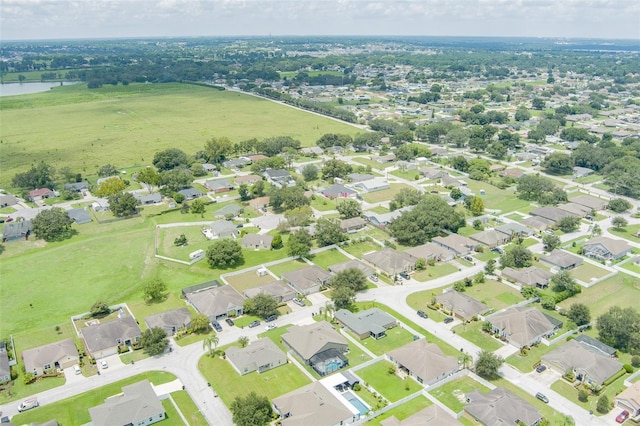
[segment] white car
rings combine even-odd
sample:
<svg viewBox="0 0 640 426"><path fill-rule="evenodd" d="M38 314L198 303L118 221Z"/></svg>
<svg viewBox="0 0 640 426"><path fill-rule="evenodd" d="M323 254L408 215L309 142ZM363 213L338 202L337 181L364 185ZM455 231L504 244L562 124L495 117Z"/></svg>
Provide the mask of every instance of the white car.
<svg viewBox="0 0 640 426"><path fill-rule="evenodd" d="M108 364L106 360L102 360L101 362L100 360L100 365L102 369L106 369L108 368Z"/></svg>
<svg viewBox="0 0 640 426"><path fill-rule="evenodd" d="M266 328L267 331L274 329L277 327L277 324L273 323L271 323L267 325Z"/></svg>

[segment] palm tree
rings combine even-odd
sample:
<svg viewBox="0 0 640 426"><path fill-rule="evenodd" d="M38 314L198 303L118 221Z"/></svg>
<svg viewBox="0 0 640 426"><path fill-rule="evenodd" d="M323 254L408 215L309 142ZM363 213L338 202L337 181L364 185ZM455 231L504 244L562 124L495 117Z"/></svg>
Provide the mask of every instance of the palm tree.
<svg viewBox="0 0 640 426"><path fill-rule="evenodd" d="M203 349L207 349L209 352L209 356L214 356L215 350L216 347L219 342L219 338L215 334L211 337L203 339Z"/></svg>
<svg viewBox="0 0 640 426"><path fill-rule="evenodd" d="M473 359L471 355L463 352L461 356L459 358L460 363L462 364L464 368L467 368L469 363L470 364L473 360Z"/></svg>
<svg viewBox="0 0 640 426"><path fill-rule="evenodd" d="M238 340L239 345L240 343L241 348L243 348L247 346L249 342L249 338L246 336L241 336Z"/></svg>

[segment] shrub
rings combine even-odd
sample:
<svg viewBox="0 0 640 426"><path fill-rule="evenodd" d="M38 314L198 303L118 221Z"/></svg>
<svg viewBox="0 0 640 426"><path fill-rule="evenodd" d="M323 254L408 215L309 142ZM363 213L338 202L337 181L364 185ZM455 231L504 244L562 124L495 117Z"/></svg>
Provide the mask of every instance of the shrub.
<svg viewBox="0 0 640 426"><path fill-rule="evenodd" d="M630 374L633 373L634 369L631 365L627 364L625 364L624 363L623 368L625 371L625 372Z"/></svg>
<svg viewBox="0 0 640 426"><path fill-rule="evenodd" d="M357 384L353 385L353 390L357 392L361 390L361 385L359 383L355 383Z"/></svg>
<svg viewBox="0 0 640 426"><path fill-rule="evenodd" d="M605 414L609 412L611 407L610 401L606 395L603 395L598 399L597 404L597 411L603 414Z"/></svg>
<svg viewBox="0 0 640 426"><path fill-rule="evenodd" d="M634 355L631 359L631 364L632 366L637 368L640 367L640 356L638 355Z"/></svg>
<svg viewBox="0 0 640 426"><path fill-rule="evenodd" d="M582 402L587 402L588 400L588 393L586 390L582 389L580 389L578 393L578 400Z"/></svg>

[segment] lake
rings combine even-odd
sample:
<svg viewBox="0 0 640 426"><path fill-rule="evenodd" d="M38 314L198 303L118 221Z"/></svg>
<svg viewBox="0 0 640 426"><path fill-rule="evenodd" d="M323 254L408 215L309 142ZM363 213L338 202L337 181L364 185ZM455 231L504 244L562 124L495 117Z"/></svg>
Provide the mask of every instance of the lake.
<svg viewBox="0 0 640 426"><path fill-rule="evenodd" d="M48 91L50 88L61 85L61 82L29 82L27 83L10 83L0 84L0 97L9 96L14 96L35 93ZM62 82L62 85L68 85L75 84L78 82Z"/></svg>

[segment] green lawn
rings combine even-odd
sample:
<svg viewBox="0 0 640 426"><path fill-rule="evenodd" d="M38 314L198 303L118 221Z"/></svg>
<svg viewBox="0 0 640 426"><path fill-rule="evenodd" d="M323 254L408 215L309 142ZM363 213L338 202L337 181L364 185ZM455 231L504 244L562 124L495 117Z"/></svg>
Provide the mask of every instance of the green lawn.
<svg viewBox="0 0 640 426"><path fill-rule="evenodd" d="M379 245L370 241L364 241L354 244L350 244L343 247L344 250L350 254L358 258L362 258L362 255L374 251L378 251L383 248Z"/></svg>
<svg viewBox="0 0 640 426"><path fill-rule="evenodd" d="M481 330L482 322L480 321L476 321L468 324L461 324L453 328L456 333L477 346L484 350L492 352L503 346L500 342L491 335Z"/></svg>
<svg viewBox="0 0 640 426"><path fill-rule="evenodd" d="M178 391L170 393L175 402L178 406L183 415L187 419L189 426L207 426L207 422L203 416L199 411L196 405L186 391Z"/></svg>
<svg viewBox="0 0 640 426"><path fill-rule="evenodd" d="M382 206L376 206L373 208L369 210L379 214L389 213L387 212L391 211L389 209Z"/></svg>
<svg viewBox="0 0 640 426"><path fill-rule="evenodd" d="M498 210L502 213L517 211L524 213L528 213L532 208L530 202L528 201L517 198L513 190L506 189L502 190L487 183L473 180L468 180L468 186L474 193L479 194L481 189L485 189L485 195L481 196L483 200L485 209Z"/></svg>
<svg viewBox="0 0 640 426"><path fill-rule="evenodd" d="M457 267L448 263L438 263L434 266L427 266L425 270L419 271L413 274L412 276L415 280L423 282L442 277L453 273L458 271Z"/></svg>
<svg viewBox="0 0 640 426"><path fill-rule="evenodd" d="M165 411L165 419L160 424L163 426L168 425L175 426L181 426L185 424L180 417L176 408L169 399L160 401Z"/></svg>
<svg viewBox="0 0 640 426"><path fill-rule="evenodd" d="M396 367L390 362L383 360L357 371L357 374L368 384L388 400L393 402L412 394L422 389L422 385L410 378L401 379L397 374L389 374L389 367Z"/></svg>
<svg viewBox="0 0 640 426"><path fill-rule="evenodd" d="M395 417L401 421L419 412L433 404L430 400L423 396L414 398L407 402L394 408L375 418L365 423L365 425L374 426L379 426L386 418ZM358 391L357 395L361 395Z"/></svg>
<svg viewBox="0 0 640 426"><path fill-rule="evenodd" d="M328 267L335 264L344 262L350 259L336 249L332 249L319 253L315 254L310 260L315 264L325 269L328 269Z"/></svg>
<svg viewBox="0 0 640 426"><path fill-rule="evenodd" d="M376 355L382 355L407 344L413 342L413 335L408 331L399 327L395 327L395 328L387 330L386 337L377 340L370 337L360 340L361 344ZM359 340L357 336L350 332L351 336L358 340Z"/></svg>
<svg viewBox="0 0 640 426"><path fill-rule="evenodd" d="M377 169L383 171L386 167L390 167L394 164L392 162L386 163L380 163L376 161L370 159L369 156L352 156L351 158L355 161L366 166L370 166L373 169Z"/></svg>
<svg viewBox="0 0 640 426"><path fill-rule="evenodd" d="M464 376L447 383L434 389L429 392L432 395L446 406L456 413L463 411L465 405L465 395L471 391L476 390L482 393L486 393L490 392L490 389L478 382L467 376Z"/></svg>
<svg viewBox="0 0 640 426"><path fill-rule="evenodd" d="M253 288L262 286L271 282L275 281L274 277L269 274L262 276L258 276L255 270L250 271L231 276L225 278L229 284L229 285L233 286L235 290L242 294L247 290Z"/></svg>
<svg viewBox="0 0 640 426"><path fill-rule="evenodd" d="M534 365L538 363L543 355L558 347L558 344L549 346L542 344L538 344L538 345L530 348L526 355L522 356L519 352L513 355L509 356L506 360L507 363L515 367L523 373L527 373L533 371Z"/></svg>
<svg viewBox="0 0 640 426"><path fill-rule="evenodd" d="M560 303L559 306L567 310L573 303L583 303L590 307L592 318L596 318L608 310L611 306L618 306L622 308L629 307L637 307L637 302L640 298L640 279L623 273L618 274L589 288L583 288L580 294L574 296Z"/></svg>
<svg viewBox="0 0 640 426"><path fill-rule="evenodd" d="M636 236L640 228L640 224L636 224L634 225L629 225L624 228L624 230L618 230L612 227L608 229L611 233L618 236L637 243L640 242L640 237Z"/></svg>
<svg viewBox="0 0 640 426"><path fill-rule="evenodd" d="M524 301L524 299L518 291L507 285L488 278L484 283L474 285L465 289L466 294L486 304L496 311L520 302Z"/></svg>
<svg viewBox="0 0 640 426"><path fill-rule="evenodd" d="M271 272L277 276L280 277L282 273L288 272L304 268L310 266L306 262L299 260L292 260L294 261L289 261L276 264L268 267Z"/></svg>
<svg viewBox="0 0 640 426"><path fill-rule="evenodd" d="M336 206L337 200L331 200L319 195L315 195L315 198L311 198L311 207L323 212L325 211L336 210Z"/></svg>
<svg viewBox="0 0 640 426"><path fill-rule="evenodd" d="M640 265L631 261L628 262L620 265L620 267L636 273L640 274Z"/></svg>
<svg viewBox="0 0 640 426"><path fill-rule="evenodd" d="M363 234L369 236L378 240L379 241L383 242L386 240L390 239L391 237L388 233L380 229L373 226L368 226L364 232L359 232L359 236Z"/></svg>
<svg viewBox="0 0 640 426"><path fill-rule="evenodd" d="M57 87L46 92L3 99L0 109L0 120L3 124L3 154L0 160L0 183L6 189L13 175L43 160L59 169L68 166L71 170L91 174L107 161L119 167L150 164L155 151L178 146L187 153L192 153L202 148L206 140L214 136L222 135L236 142L256 137L260 139L281 136L286 128L286 135L301 141L303 146L311 146L325 133L348 134L352 136L362 131L354 127L329 118L237 92L219 91L199 86L174 83L170 84L133 84L115 87L110 85L89 90L85 84ZM216 122L215 133L210 126L212 122Z"/></svg>
<svg viewBox="0 0 640 426"><path fill-rule="evenodd" d="M573 269L569 272L571 276L586 283L590 283L591 281L602 277L610 273L610 271L596 266L589 263L584 263L578 267Z"/></svg>
<svg viewBox="0 0 640 426"><path fill-rule="evenodd" d="M408 185L400 183L391 183L389 189L371 192L363 194L363 199L370 203L375 203L385 201L389 201L393 199L394 195L398 193L402 189L407 188L411 189L412 187Z"/></svg>
<svg viewBox="0 0 640 426"><path fill-rule="evenodd" d="M417 180L415 176L419 176L418 170L408 170L404 171L400 170L395 170L390 172L392 175L408 180L412 181Z"/></svg>
<svg viewBox="0 0 640 426"><path fill-rule="evenodd" d="M147 379L153 384L157 385L170 382L176 379L174 375L164 372L155 371L136 375L120 381L110 384L101 387L52 404L42 406L32 411L28 411L17 415L12 418L13 424L27 424L35 422L43 423L52 419L56 419L60 425L78 425L85 424L91 421L88 411L89 408L102 404L107 397L122 393L122 387L131 384ZM166 423L169 424L180 424L178 423Z"/></svg>

